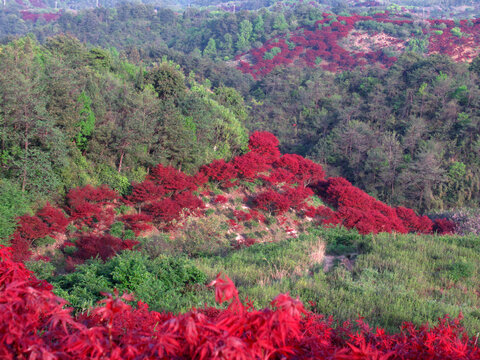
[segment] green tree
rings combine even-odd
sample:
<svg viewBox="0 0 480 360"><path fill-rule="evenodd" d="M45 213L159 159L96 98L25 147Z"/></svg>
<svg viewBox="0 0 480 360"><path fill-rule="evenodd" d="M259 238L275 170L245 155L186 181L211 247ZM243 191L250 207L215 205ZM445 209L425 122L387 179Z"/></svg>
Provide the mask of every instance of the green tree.
<svg viewBox="0 0 480 360"><path fill-rule="evenodd" d="M217 56L217 52L216 43L214 38L210 38L207 45L203 51L203 56L207 57L214 58Z"/></svg>
<svg viewBox="0 0 480 360"><path fill-rule="evenodd" d="M90 98L84 91L79 95L78 101L81 105L80 116L80 120L77 124L79 131L76 135L74 139L77 146L81 151L85 151L87 147L88 142L94 130L95 126L96 118L91 106L92 102Z"/></svg>
<svg viewBox="0 0 480 360"><path fill-rule="evenodd" d="M66 154L65 139L62 132L58 129L46 109L46 99L43 93L46 80L44 76L45 58L39 45L27 37L16 41L3 48L0 54L0 118L3 131L2 153L6 159L7 175L19 180L22 191L30 190L43 194L54 191L59 184L58 170L64 163Z"/></svg>
<svg viewBox="0 0 480 360"><path fill-rule="evenodd" d="M7 245L8 241L15 230L17 223L16 218L28 212L29 210L29 201L25 195L16 184L6 179L0 179L0 197L2 200L0 203L0 244Z"/></svg>
<svg viewBox="0 0 480 360"><path fill-rule="evenodd" d="M283 13L281 13L277 15L274 20L273 29L280 31L283 31L287 29L288 28L288 24Z"/></svg>

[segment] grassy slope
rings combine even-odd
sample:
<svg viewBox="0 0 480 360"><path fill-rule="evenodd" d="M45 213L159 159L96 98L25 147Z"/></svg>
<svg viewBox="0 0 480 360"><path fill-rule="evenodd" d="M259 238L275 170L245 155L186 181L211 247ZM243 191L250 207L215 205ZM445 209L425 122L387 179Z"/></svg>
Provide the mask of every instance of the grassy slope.
<svg viewBox="0 0 480 360"><path fill-rule="evenodd" d="M223 271L235 281L241 295L253 299L255 305L264 306L278 293L289 291L292 295L299 296L305 302L313 301L318 312L332 316L339 321L353 320L362 315L373 326L379 326L396 332L403 321L411 321L417 324L434 321L445 314L457 316L461 311L465 317L464 324L472 335L480 326L480 300L478 292L480 285L478 260L480 249L480 239L449 236L428 236L383 234L372 236L355 235L340 229L312 229L308 234L303 234L297 239L289 239L276 243L257 244L223 256L202 257L195 259L195 264L211 278L219 271ZM314 251L322 248L320 238L331 244L339 242L347 237L366 251L356 258L352 271L348 270L341 262L325 273Z"/></svg>

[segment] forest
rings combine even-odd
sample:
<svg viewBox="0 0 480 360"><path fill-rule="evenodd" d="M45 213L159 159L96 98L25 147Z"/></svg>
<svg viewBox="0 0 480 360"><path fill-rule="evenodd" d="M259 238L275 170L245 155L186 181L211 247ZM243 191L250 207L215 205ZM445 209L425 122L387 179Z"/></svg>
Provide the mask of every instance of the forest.
<svg viewBox="0 0 480 360"><path fill-rule="evenodd" d="M480 209L480 14L474 1L389 2L335 1L295 1L227 3L107 3L28 1L4 2L0 17L0 358L14 359L479 359L480 297Z"/></svg>

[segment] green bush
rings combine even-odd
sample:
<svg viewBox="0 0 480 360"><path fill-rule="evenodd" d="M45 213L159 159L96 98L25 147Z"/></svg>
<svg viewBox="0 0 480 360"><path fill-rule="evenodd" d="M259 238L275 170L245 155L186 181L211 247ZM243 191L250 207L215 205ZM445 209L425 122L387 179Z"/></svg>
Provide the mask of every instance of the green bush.
<svg viewBox="0 0 480 360"><path fill-rule="evenodd" d="M125 240L128 239L132 239L132 240L136 238L135 234L133 230L128 229L126 230L125 230L122 238Z"/></svg>
<svg viewBox="0 0 480 360"><path fill-rule="evenodd" d="M109 231L110 235L115 236L113 237L121 238L123 234L125 227L124 223L122 222L115 222L115 223L111 225L111 227Z"/></svg>
<svg viewBox="0 0 480 360"><path fill-rule="evenodd" d="M462 33L460 28L459 27L455 27L450 30L452 35L453 35L460 38L463 36L463 33Z"/></svg>
<svg viewBox="0 0 480 360"><path fill-rule="evenodd" d="M191 261L183 257L174 257L164 256L153 259L138 251L125 251L105 263L95 259L77 267L74 273L55 277L52 282L58 295L64 297L77 310L81 311L93 305L102 298L101 292L112 293L114 289L124 292L134 293L137 299L145 302L155 311L181 311L200 304L196 300L195 285L199 286L205 283L207 279L205 275L194 266Z"/></svg>
<svg viewBox="0 0 480 360"><path fill-rule="evenodd" d="M475 268L473 264L468 262L462 261L457 261L447 267L448 273L448 275L450 279L456 282L463 279L467 279L469 278L474 274Z"/></svg>
<svg viewBox="0 0 480 360"><path fill-rule="evenodd" d="M10 237L14 232L16 228L16 218L30 211L29 203L30 202L24 193L12 182L5 179L0 179L0 186L0 244L7 245Z"/></svg>
<svg viewBox="0 0 480 360"><path fill-rule="evenodd" d="M54 244L56 241L56 240L49 236L45 236L47 237L37 239L35 240L33 245L36 247L42 247L48 245Z"/></svg>
<svg viewBox="0 0 480 360"><path fill-rule="evenodd" d="M327 254L337 255L358 252L368 252L370 248L370 243L371 241L370 236L360 235L356 229L347 229L341 226L336 227L327 229L323 228L310 229L310 232L323 239L327 244L326 250Z"/></svg>
<svg viewBox="0 0 480 360"><path fill-rule="evenodd" d="M122 175L117 171L111 167L103 164L98 166L98 179L101 184L106 184L116 191L121 195L127 195L131 188L130 182L126 176Z"/></svg>
<svg viewBox="0 0 480 360"><path fill-rule="evenodd" d="M27 261L25 264L27 268L35 273L35 275L38 279L45 280L49 281L52 277L54 273L55 269L54 265L51 263L46 261L40 260L38 261Z"/></svg>

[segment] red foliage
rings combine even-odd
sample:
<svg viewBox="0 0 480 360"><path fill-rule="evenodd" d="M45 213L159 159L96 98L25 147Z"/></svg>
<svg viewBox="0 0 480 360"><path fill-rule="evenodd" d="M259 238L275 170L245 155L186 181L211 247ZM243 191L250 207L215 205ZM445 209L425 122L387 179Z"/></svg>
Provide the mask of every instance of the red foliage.
<svg viewBox="0 0 480 360"><path fill-rule="evenodd" d="M431 220L426 216L418 217L413 210L403 207L399 207L395 209L398 217L402 220L405 227L409 232L431 233L433 224Z"/></svg>
<svg viewBox="0 0 480 360"><path fill-rule="evenodd" d="M194 213L198 215L199 214L199 210L203 209L205 206L202 200L190 192L184 192L179 194L178 194L173 197L174 201L178 204L181 209L188 213Z"/></svg>
<svg viewBox="0 0 480 360"><path fill-rule="evenodd" d="M87 186L77 188L70 190L66 197L70 207L74 210L77 206L81 205L86 202L104 205L110 203L114 203L119 197L117 193L106 185L102 185L96 188L90 185L85 185Z"/></svg>
<svg viewBox="0 0 480 360"><path fill-rule="evenodd" d="M295 154L285 154L279 159L274 163L274 167L283 169L288 171L294 175L295 182L297 182L305 186L309 185L311 183L319 181L324 179L325 173L321 165L317 164L310 160L306 159L299 155Z"/></svg>
<svg viewBox="0 0 480 360"><path fill-rule="evenodd" d="M251 213L239 210L234 210L234 217L240 222L244 221L248 221L252 219L252 215Z"/></svg>
<svg viewBox="0 0 480 360"><path fill-rule="evenodd" d="M148 231L153 229L153 225L151 224L153 221L153 217L147 214L142 213L140 214L129 214L121 216L119 219L121 221L125 224L126 229L132 230L137 237L142 231Z"/></svg>
<svg viewBox="0 0 480 360"><path fill-rule="evenodd" d="M0 359L26 358L93 359L121 359L128 360L152 358L179 359L228 359L237 360L270 358L275 359L289 358L301 360L312 359L480 359L480 352L475 337L469 338L460 324L461 317L451 320L447 315L435 326L424 325L418 328L408 322L403 325L400 333L391 335L380 329L372 330L361 318L354 327L350 322L333 329L333 320L307 311L300 300L291 298L288 294L279 294L271 303L271 308L257 310L250 304L245 305L240 301L237 289L228 277L219 275L211 284L215 289L216 300L220 302L231 301L227 309L206 308L176 315L149 311L146 304L138 302L136 310L123 301L133 301L132 295L118 296L118 291L101 301L98 307L74 318L65 301L55 296L50 285L37 279L20 263L14 262L8 249L0 248Z"/></svg>
<svg viewBox="0 0 480 360"><path fill-rule="evenodd" d="M316 194L329 204L337 209L333 216L325 220L325 223L335 224L341 224L348 228L356 228L361 234L384 232L394 232L404 233L411 232L430 233L432 228L432 223L426 216L420 217L415 214L412 210L401 207L394 209L370 196L363 191L353 186L346 179L340 178L330 178L330 179L318 182L312 186Z"/></svg>
<svg viewBox="0 0 480 360"><path fill-rule="evenodd" d="M193 191L200 185L207 181L207 177L204 173L200 173L194 176L189 176L178 170L170 166L165 166L158 164L152 171L150 175L142 183L134 184L131 194L126 201L133 204L144 211L150 216L149 221L163 222L163 229L169 228L169 223L175 220L179 220L183 213L198 213L198 210L204 208L204 204L197 196L193 195ZM146 223L135 229L136 233L151 228Z"/></svg>
<svg viewBox="0 0 480 360"><path fill-rule="evenodd" d="M225 204L228 202L228 198L222 195L217 195L214 199L215 204L216 203Z"/></svg>
<svg viewBox="0 0 480 360"><path fill-rule="evenodd" d="M341 46L341 41L354 29L357 22L367 20L383 23L389 23L397 27L414 22L408 19L399 20L388 11L383 13L377 13L373 17L356 15L348 16L338 16L336 21L330 23L332 15L325 14L323 19L318 21L311 27L302 27L287 35L289 43L294 45L291 51L286 43L285 38L277 37L269 40L260 48L250 50L247 57L244 53L235 60L239 60L238 67L242 72L251 74L254 79L259 79L272 71L275 67L302 64L309 67L320 67L327 71L333 72L353 69L358 66L363 66L369 63L378 63L385 67L391 67L398 58L386 56L382 48L366 52L360 51L348 51ZM453 20L428 20L432 24L430 29L422 29L423 33L429 35L429 54L438 53L449 55L456 61L471 61L477 54L469 49L477 47L480 42L480 22L474 18L469 24L465 19L456 25ZM270 59L264 55L274 47L280 48L281 52ZM444 24L448 27L440 34L433 32L438 24ZM456 36L452 34L451 29L458 25L464 36ZM402 43L403 39L394 39L391 44ZM239 59L240 57L252 59L251 63ZM368 4L376 2L363 2Z"/></svg>
<svg viewBox="0 0 480 360"><path fill-rule="evenodd" d="M167 194L167 190L161 185L158 185L152 181L146 180L141 183L133 184L132 191L131 195L127 196L128 201L137 205L141 205L145 203L157 200L161 198Z"/></svg>
<svg viewBox="0 0 480 360"><path fill-rule="evenodd" d="M433 224L432 232L442 235L453 234L455 229L455 223L447 219L436 219Z"/></svg>
<svg viewBox="0 0 480 360"><path fill-rule="evenodd" d="M255 206L256 207L265 211L279 215L284 213L288 211L292 205L291 201L288 196L282 193L277 192L271 189L269 189L264 192L260 193L256 195L253 201Z"/></svg>
<svg viewBox="0 0 480 360"><path fill-rule="evenodd" d="M11 242L12 259L15 261L23 262L29 260L32 255L30 248L32 241L21 237L18 232L13 235Z"/></svg>
<svg viewBox="0 0 480 360"><path fill-rule="evenodd" d="M180 218L181 214L180 214L182 209L178 203L174 200L170 198L166 198L159 201L151 203L147 206L145 210L155 218L166 223L170 222L174 220L178 220Z"/></svg>
<svg viewBox="0 0 480 360"><path fill-rule="evenodd" d="M197 183L195 178L187 175L180 171L170 166L163 166L162 164L158 164L157 166L152 169L151 174L147 178L147 180L151 180L157 185L161 185L165 190L167 192L175 193L183 191L193 191L197 189Z"/></svg>
<svg viewBox="0 0 480 360"><path fill-rule="evenodd" d="M31 216L26 214L18 218L18 225L16 233L23 238L32 242L33 240L37 239L42 238L50 234L49 226L37 216Z"/></svg>
<svg viewBox="0 0 480 360"><path fill-rule="evenodd" d="M103 185L97 188L87 185L88 186L72 189L67 195L67 200L71 217L77 227L86 226L95 231L105 231L114 223L115 213L113 209L116 205L119 198L118 194L107 186Z"/></svg>
<svg viewBox="0 0 480 360"><path fill-rule="evenodd" d="M66 228L70 221L60 209L52 207L48 202L44 207L35 214L48 226L49 233L51 234L54 232L60 232L58 233L64 232Z"/></svg>
<svg viewBox="0 0 480 360"><path fill-rule="evenodd" d="M232 163L235 168L240 176L245 179L252 179L262 172L269 170L270 166L266 162L263 156L256 152L249 152L247 154L235 157Z"/></svg>
<svg viewBox="0 0 480 360"><path fill-rule="evenodd" d="M228 188L234 186L235 182L230 181L236 179L238 175L237 169L231 163L227 163L223 159L219 160L214 160L211 164L202 166L199 171L210 179L210 180L215 182L224 188Z"/></svg>
<svg viewBox="0 0 480 360"><path fill-rule="evenodd" d="M106 234L101 236L91 235L86 235L81 237L76 241L75 246L77 249L73 256L81 261L96 257L97 256L104 261L114 256L119 252L123 250L131 249L140 242L132 240L123 240Z"/></svg>
<svg viewBox="0 0 480 360"><path fill-rule="evenodd" d="M264 132L256 131L250 136L249 141L249 148L252 152L262 156L266 164L271 164L281 156L280 152L278 148L279 144L278 139L274 135L269 132Z"/></svg>
<svg viewBox="0 0 480 360"><path fill-rule="evenodd" d="M291 184L294 182L295 176L289 171L285 169L281 168L276 168L268 175L270 176L261 176L262 179L272 184L279 184L283 183L287 184Z"/></svg>

